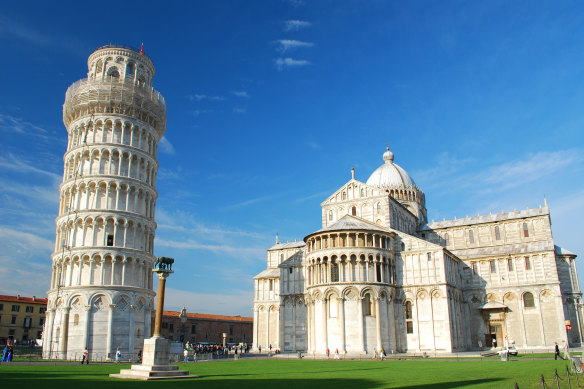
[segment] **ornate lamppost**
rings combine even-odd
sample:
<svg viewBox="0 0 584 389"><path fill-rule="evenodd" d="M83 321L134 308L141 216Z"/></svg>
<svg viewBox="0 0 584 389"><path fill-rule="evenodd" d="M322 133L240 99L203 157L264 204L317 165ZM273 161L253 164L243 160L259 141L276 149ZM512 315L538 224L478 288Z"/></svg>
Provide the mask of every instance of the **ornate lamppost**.
<svg viewBox="0 0 584 389"><path fill-rule="evenodd" d="M131 369L121 370L119 374L110 374L110 376L118 378L137 379L147 380L154 379L189 378L198 377L190 374L185 370L178 370L178 366L174 365L169 365L170 349L170 342L161 335L161 328L164 303L166 279L169 275L173 273L172 266L174 259L166 257L159 257L155 263L152 271L159 277L156 314L155 319L153 337L144 340L144 344L143 361L141 365L132 365Z"/></svg>

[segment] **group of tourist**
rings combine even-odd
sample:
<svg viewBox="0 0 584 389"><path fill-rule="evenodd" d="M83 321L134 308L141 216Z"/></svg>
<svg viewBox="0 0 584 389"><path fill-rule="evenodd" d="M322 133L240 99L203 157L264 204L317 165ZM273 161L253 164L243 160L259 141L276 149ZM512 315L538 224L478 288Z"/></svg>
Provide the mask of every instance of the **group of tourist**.
<svg viewBox="0 0 584 389"><path fill-rule="evenodd" d="M11 339L8 339L7 343L4 349L2 357L2 362L11 362L13 359L14 353L14 349L15 341Z"/></svg>
<svg viewBox="0 0 584 389"><path fill-rule="evenodd" d="M186 342L183 352L184 358L184 362L188 361L192 352L194 362L197 361L197 355L206 354L210 353L219 356L228 355L231 353L235 354L235 355L249 352L250 346L242 343L238 345L229 345L225 347L219 344L212 345L210 344L198 344L194 343Z"/></svg>

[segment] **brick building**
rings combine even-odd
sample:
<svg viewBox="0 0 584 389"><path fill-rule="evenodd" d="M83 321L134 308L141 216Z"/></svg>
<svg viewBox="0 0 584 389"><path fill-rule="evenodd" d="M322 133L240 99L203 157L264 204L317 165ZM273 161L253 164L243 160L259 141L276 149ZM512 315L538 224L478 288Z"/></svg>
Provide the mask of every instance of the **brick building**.
<svg viewBox="0 0 584 389"><path fill-rule="evenodd" d="M16 340L17 344L32 340L40 339L42 334L47 303L47 298L28 297L4 295L0 295L0 344L5 344L8 339Z"/></svg>
<svg viewBox="0 0 584 389"><path fill-rule="evenodd" d="M163 311L161 334L166 338L171 340L186 341L193 343L198 343L207 342L213 344L218 344L222 343L222 334L227 332L227 343L252 343L253 318L251 317L217 315L197 313L188 313L184 310L180 312L174 311ZM184 322L180 319L183 314Z"/></svg>

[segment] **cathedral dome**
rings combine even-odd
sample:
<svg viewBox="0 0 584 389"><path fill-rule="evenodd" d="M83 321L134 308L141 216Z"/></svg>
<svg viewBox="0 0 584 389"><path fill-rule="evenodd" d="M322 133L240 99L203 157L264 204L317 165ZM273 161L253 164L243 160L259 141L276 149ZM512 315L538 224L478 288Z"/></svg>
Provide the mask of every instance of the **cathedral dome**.
<svg viewBox="0 0 584 389"><path fill-rule="evenodd" d="M365 184L384 189L398 189L416 187L416 184L406 171L398 165L393 162L394 158L394 154L390 151L388 147L386 152L383 154L384 164L374 171Z"/></svg>

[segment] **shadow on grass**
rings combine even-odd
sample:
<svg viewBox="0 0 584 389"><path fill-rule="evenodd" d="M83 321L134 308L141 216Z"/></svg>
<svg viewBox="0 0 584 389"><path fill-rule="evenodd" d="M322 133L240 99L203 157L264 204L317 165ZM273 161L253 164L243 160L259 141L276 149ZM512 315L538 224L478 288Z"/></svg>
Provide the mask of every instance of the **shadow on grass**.
<svg viewBox="0 0 584 389"><path fill-rule="evenodd" d="M464 387L471 387L482 384L492 384L498 386L500 386L495 383L502 380L497 378L491 379L482 379L468 380L445 382L439 382L430 384L405 386L393 386L393 388L402 389L417 389L422 387L426 388L437 389L444 389Z"/></svg>

